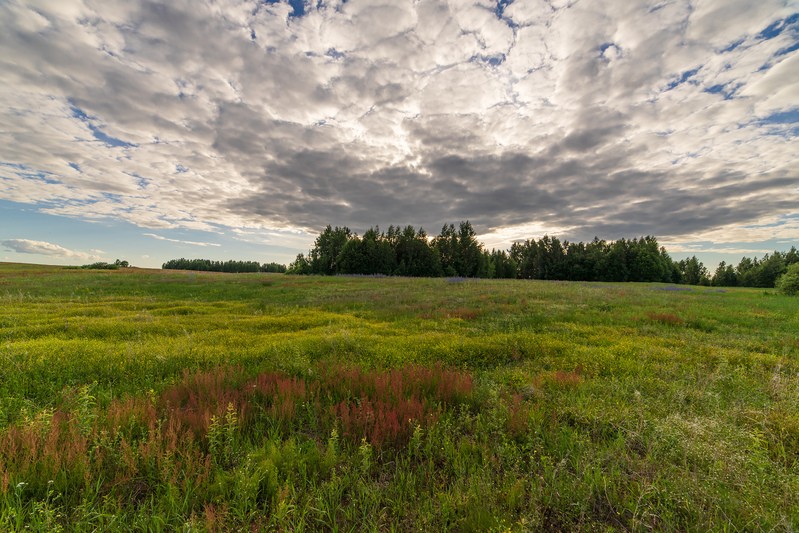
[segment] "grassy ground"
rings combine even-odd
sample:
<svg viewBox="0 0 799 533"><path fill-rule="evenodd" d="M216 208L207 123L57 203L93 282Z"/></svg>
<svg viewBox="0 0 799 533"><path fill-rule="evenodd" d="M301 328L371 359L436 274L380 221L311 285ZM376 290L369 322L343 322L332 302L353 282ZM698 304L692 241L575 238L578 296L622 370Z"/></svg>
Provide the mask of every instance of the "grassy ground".
<svg viewBox="0 0 799 533"><path fill-rule="evenodd" d="M672 287L666 285L427 279L294 277L268 274L236 275L148 270L91 271L0 263L0 530L398 530L656 530L795 531L799 526L799 300L761 290Z"/></svg>

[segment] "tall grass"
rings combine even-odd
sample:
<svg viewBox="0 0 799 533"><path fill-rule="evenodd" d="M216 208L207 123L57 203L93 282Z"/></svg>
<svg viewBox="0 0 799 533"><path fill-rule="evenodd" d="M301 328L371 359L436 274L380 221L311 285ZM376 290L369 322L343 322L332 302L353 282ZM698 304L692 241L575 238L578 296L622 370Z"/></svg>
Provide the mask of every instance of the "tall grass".
<svg viewBox="0 0 799 533"><path fill-rule="evenodd" d="M688 530L793 531L799 526L799 309L795 299L752 289L665 291L659 285L489 281L448 283L444 280L295 277L124 270L106 272L0 264L0 530L457 530Z"/></svg>

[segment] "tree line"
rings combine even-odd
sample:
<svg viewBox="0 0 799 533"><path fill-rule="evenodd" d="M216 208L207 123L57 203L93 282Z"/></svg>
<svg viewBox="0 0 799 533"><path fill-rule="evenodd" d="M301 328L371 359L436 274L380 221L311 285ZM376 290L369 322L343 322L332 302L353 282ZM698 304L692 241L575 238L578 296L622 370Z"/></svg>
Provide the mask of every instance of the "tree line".
<svg viewBox="0 0 799 533"><path fill-rule="evenodd" d="M207 259L189 259L181 258L179 259L173 259L163 263L162 268L163 269L206 271L234 273L259 272L285 273L288 268L284 265L273 262L261 264L255 261L242 261L238 260L218 261Z"/></svg>
<svg viewBox="0 0 799 533"><path fill-rule="evenodd" d="M771 254L765 254L762 259L743 257L737 265L727 264L722 260L712 277L711 284L715 286L732 286L774 288L777 281L788 269L792 265L799 263L799 252L794 246L788 252L775 251Z"/></svg>
<svg viewBox="0 0 799 533"><path fill-rule="evenodd" d="M695 256L675 262L653 236L607 241L596 238L589 243L562 241L556 237L546 236L514 243L509 250L488 250L477 240L475 231L467 220L456 226L452 224L445 225L437 236L430 238L423 228L391 226L384 232L375 226L359 236L348 228L328 225L316 239L313 248L306 254L299 254L286 272L290 274L342 275L395 275L400 276L502 278L581 281L636 282L659 282L698 285L772 287L779 276L793 263L799 262L799 255L794 247L788 252L775 252L760 260L745 258L735 268L722 262L714 275L710 276L706 267Z"/></svg>
<svg viewBox="0 0 799 533"><path fill-rule="evenodd" d="M608 241L597 238L587 243L564 240L549 236L516 242L507 250L488 250L477 240L475 231L469 221L444 225L439 234L431 238L423 228L391 226L385 232L375 226L360 236L348 228L328 225L315 240L313 248L306 254L299 254L288 267L274 262L260 264L255 261L215 261L207 259L172 259L161 265L165 269L228 272L267 272L311 275L384 275L389 276L499 278L581 281L631 282L654 282L727 287L735 286L772 288L791 265L799 263L799 253L794 246L787 252L776 251L760 259L743 257L736 267L722 261L712 275L695 256L675 262L653 236Z"/></svg>
<svg viewBox="0 0 799 533"><path fill-rule="evenodd" d="M456 225L446 224L437 236L430 239L423 228L390 226L384 233L376 226L359 236L346 227L327 227L317 238L308 254L299 254L287 271L291 274L349 274L409 276L544 279L582 281L661 281L679 283L691 276L692 263L674 263L654 237L608 242L597 239L589 243L572 243L550 236L514 243L509 250L488 250L478 241L472 224L466 221Z"/></svg>

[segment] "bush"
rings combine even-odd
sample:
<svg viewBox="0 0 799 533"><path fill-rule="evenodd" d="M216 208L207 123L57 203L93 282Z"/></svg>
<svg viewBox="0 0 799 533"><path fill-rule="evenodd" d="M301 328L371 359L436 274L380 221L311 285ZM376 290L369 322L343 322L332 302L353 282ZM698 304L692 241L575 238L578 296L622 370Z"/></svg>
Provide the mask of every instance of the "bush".
<svg viewBox="0 0 799 533"><path fill-rule="evenodd" d="M113 264L105 262L96 262L88 265L84 265L80 268L86 269L103 270L115 270L120 268L120 265L116 264Z"/></svg>
<svg viewBox="0 0 799 533"><path fill-rule="evenodd" d="M795 295L799 294L799 263L794 263L788 267L784 274L778 278L775 286L780 293L788 295Z"/></svg>

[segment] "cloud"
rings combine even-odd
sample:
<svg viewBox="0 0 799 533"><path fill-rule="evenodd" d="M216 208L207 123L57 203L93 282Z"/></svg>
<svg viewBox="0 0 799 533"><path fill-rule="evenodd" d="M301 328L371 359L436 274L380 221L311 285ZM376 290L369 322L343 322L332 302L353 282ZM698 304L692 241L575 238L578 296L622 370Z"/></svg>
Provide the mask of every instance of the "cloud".
<svg viewBox="0 0 799 533"><path fill-rule="evenodd" d="M595 2L513 2L500 9L494 1L321 1L298 12L289 4L245 0L152 2L119 0L34 3L12 0L0 7L0 64L5 76L0 92L0 145L0 198L37 206L42 212L78 218L123 220L148 229L188 229L231 233L236 236L277 234L268 241L292 246L330 223L361 231L374 224L415 224L435 233L443 224L469 218L481 234L513 239L527 231L553 234L572 239L613 238L652 234L680 243L712 235L716 241L753 241L768 233L768 220L797 214L799 206L796 97L799 74L796 19L789 4L780 1L710 0L699 5L685 0L657 4L614 0ZM796 224L782 225L781 238L799 239Z"/></svg>
<svg viewBox="0 0 799 533"><path fill-rule="evenodd" d="M156 234L148 233L144 233L143 235L159 240L188 245L206 247L217 247L222 246L218 243L202 242L190 241L175 239L164 237Z"/></svg>
<svg viewBox="0 0 799 533"><path fill-rule="evenodd" d="M77 259L91 261L96 261L100 260L100 256L93 253L87 253L68 249L56 244L43 241L39 241L23 239L10 239L1 241L0 243L9 250L17 253L45 255L59 257L69 259Z"/></svg>
<svg viewBox="0 0 799 533"><path fill-rule="evenodd" d="M670 253L704 253L727 254L733 254L742 256L761 255L774 252L773 250L750 247L716 247L712 245L705 244L665 243L660 243L667 248Z"/></svg>

